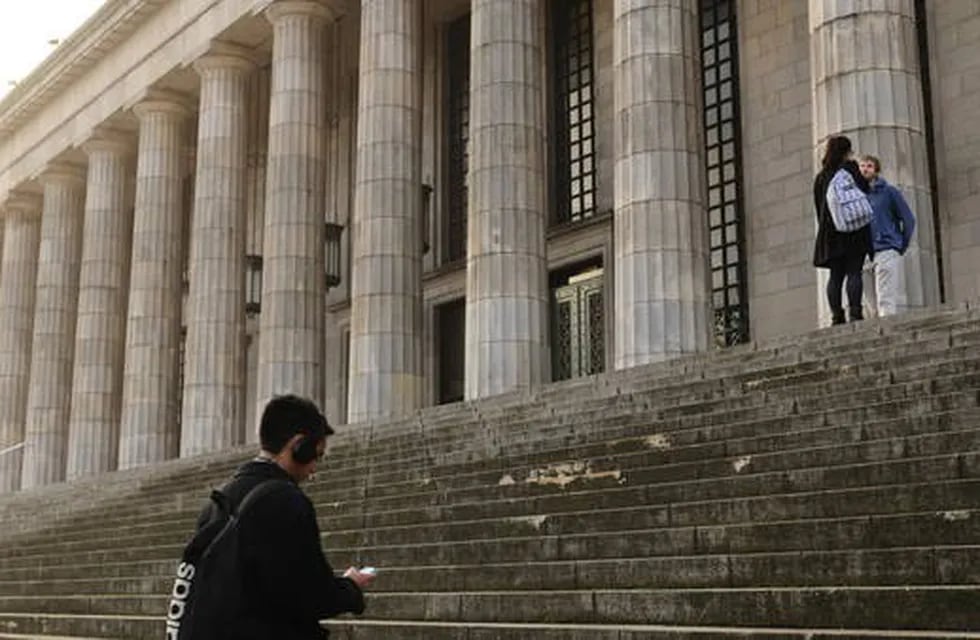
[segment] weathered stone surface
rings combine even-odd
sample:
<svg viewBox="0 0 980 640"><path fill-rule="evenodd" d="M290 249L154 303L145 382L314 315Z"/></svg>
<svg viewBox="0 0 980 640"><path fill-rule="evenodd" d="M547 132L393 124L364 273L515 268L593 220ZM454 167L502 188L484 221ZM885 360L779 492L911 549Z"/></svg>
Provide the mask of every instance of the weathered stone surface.
<svg viewBox="0 0 980 640"><path fill-rule="evenodd" d="M701 102L698 98L699 58L698 14L696 4L685 0L666 1L614 2L615 133L614 310L614 363L619 370L708 348L711 326L707 223Z"/></svg>
<svg viewBox="0 0 980 640"><path fill-rule="evenodd" d="M469 145L467 280L466 289L466 357L465 396L469 399L533 388L550 379L548 328L549 297L545 245L546 212L545 81L543 74L545 30L545 5L528 0L473 0L471 20L470 140Z"/></svg>
<svg viewBox="0 0 980 640"><path fill-rule="evenodd" d="M30 377L26 418L24 456L21 486L27 488L61 481L65 478L79 283L85 191L85 169L72 165L52 165L41 178L44 190L35 302Z"/></svg>
<svg viewBox="0 0 980 640"><path fill-rule="evenodd" d="M120 427L130 261L132 249L133 207L131 181L135 140L118 131L100 130L82 146L89 157L79 287L78 312L75 339L66 477L71 479L115 469L118 462L119 431Z"/></svg>
<svg viewBox="0 0 980 640"><path fill-rule="evenodd" d="M158 462L177 456L179 451L178 410L178 354L181 338L181 311L183 271L183 196L185 127L189 111L181 96L156 91L133 108L140 122L128 309L118 467L122 469Z"/></svg>
<svg viewBox="0 0 980 640"><path fill-rule="evenodd" d="M272 75L264 230L263 270L256 413L258 417L269 398L281 393L297 393L321 404L324 390L323 358L325 302L324 223L323 209L325 182L325 75L327 24L332 12L317 2L285 1L272 4L266 14L273 26Z"/></svg>
<svg viewBox="0 0 980 640"><path fill-rule="evenodd" d="M360 87L353 237L348 422L407 414L421 406L423 382L422 323L422 193L421 189L422 113L422 4L416 0L368 0L361 3Z"/></svg>
<svg viewBox="0 0 980 640"><path fill-rule="evenodd" d="M41 199L34 194L17 194L3 204L5 225L0 285L0 494L17 490L20 486L22 457L30 367L31 343L33 334L34 308L41 220Z"/></svg>
<svg viewBox="0 0 980 640"><path fill-rule="evenodd" d="M201 101L199 115L194 207L190 235L189 284L186 325L187 329L186 356L183 379L180 455L187 456L223 449L244 442L245 396L245 283L243 275L246 243L246 152L248 75L254 66L246 50L219 42L211 52L193 63L201 78Z"/></svg>

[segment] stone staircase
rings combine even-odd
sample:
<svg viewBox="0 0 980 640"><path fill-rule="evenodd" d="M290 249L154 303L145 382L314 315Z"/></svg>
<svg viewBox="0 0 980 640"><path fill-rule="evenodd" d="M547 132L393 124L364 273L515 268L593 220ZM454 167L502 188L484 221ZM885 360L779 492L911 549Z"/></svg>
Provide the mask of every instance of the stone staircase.
<svg viewBox="0 0 980 640"><path fill-rule="evenodd" d="M980 638L980 308L963 307L856 325L548 386L537 392L428 409L404 421L344 428L333 440L325 470L307 488L318 508L329 556L336 567L371 564L381 570L364 617L330 621L332 636L349 639L667 639ZM210 487L219 484L252 451L243 448L0 498L0 639L160 638L176 558Z"/></svg>

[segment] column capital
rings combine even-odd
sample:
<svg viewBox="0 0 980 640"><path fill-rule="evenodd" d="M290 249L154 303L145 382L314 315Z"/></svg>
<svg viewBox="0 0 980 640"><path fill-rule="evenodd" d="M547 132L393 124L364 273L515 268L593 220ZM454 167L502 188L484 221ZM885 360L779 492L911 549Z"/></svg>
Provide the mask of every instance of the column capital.
<svg viewBox="0 0 980 640"><path fill-rule="evenodd" d="M20 213L24 215L40 215L42 208L43 200L40 194L22 189L16 189L9 192L5 201L3 201L3 211L8 214L15 213Z"/></svg>
<svg viewBox="0 0 980 640"><path fill-rule="evenodd" d="M100 126L95 128L86 140L78 146L87 154L100 151L113 152L121 154L131 154L135 149L135 139L133 135L123 130Z"/></svg>
<svg viewBox="0 0 980 640"><path fill-rule="evenodd" d="M189 97L182 93L173 90L150 88L144 91L132 107L134 114L141 119L152 113L168 113L182 118L190 115L191 111Z"/></svg>
<svg viewBox="0 0 980 640"><path fill-rule="evenodd" d="M256 67L255 52L247 47L220 40L214 40L207 51L192 63L193 68L200 74L216 69L225 69L246 72L250 71Z"/></svg>
<svg viewBox="0 0 980 640"><path fill-rule="evenodd" d="M47 164L38 177L42 185L55 184L63 184L79 187L85 185L86 171L85 167L66 162L55 161Z"/></svg>
<svg viewBox="0 0 980 640"><path fill-rule="evenodd" d="M274 24L283 19L291 16L304 15L316 20L326 23L337 19L340 14L335 8L328 6L314 0L277 0L265 8L265 15L270 22Z"/></svg>

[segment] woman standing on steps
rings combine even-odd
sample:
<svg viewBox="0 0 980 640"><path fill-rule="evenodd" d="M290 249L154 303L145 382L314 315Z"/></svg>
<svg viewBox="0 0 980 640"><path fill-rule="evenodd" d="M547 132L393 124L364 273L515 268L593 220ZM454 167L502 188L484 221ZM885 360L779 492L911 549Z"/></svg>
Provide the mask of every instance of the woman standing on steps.
<svg viewBox="0 0 980 640"><path fill-rule="evenodd" d="M868 225L854 232L839 232L834 226L827 202L826 195L832 178L840 168L849 172L860 190L868 194L870 188L853 157L852 142L845 136L833 136L827 142L821 168L814 181L813 194L818 225L813 262L815 267L829 269L830 273L826 291L834 325L845 323L845 314L842 301L842 289L846 280L847 299L851 321L863 320L862 303L863 290L862 271L866 256L871 254L871 239Z"/></svg>

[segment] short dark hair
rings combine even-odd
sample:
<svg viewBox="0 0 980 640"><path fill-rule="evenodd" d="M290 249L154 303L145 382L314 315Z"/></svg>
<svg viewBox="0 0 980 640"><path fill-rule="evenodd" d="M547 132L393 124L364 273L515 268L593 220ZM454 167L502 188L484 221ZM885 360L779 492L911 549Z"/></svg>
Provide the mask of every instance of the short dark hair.
<svg viewBox="0 0 980 640"><path fill-rule="evenodd" d="M311 400L290 394L273 397L264 408L261 419L259 431L260 442L262 449L271 453L279 453L290 439L301 433L312 435L319 441L334 433L325 417Z"/></svg>
<svg viewBox="0 0 980 640"><path fill-rule="evenodd" d="M832 136L827 141L822 163L823 169L839 169L843 164L852 150L852 144L850 139L845 136Z"/></svg>
<svg viewBox="0 0 980 640"><path fill-rule="evenodd" d="M873 155L869 154L864 154L861 158L862 161L870 163L874 165L876 174L881 172L881 162L879 158Z"/></svg>

